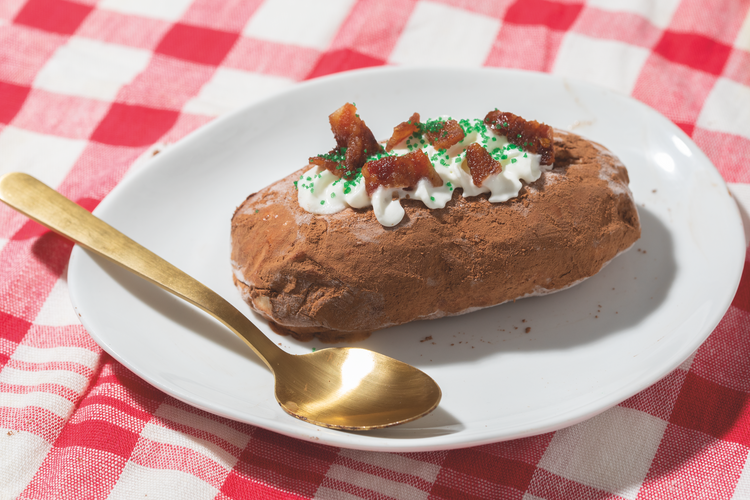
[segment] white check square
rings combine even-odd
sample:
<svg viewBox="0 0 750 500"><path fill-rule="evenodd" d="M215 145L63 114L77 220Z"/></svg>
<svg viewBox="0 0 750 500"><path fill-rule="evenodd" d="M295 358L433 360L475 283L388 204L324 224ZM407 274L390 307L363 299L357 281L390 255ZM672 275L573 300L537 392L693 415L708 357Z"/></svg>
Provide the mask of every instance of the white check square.
<svg viewBox="0 0 750 500"><path fill-rule="evenodd" d="M538 466L562 477L630 499L635 499L649 469L668 424L664 421L640 411L618 406L582 423L556 432Z"/></svg>
<svg viewBox="0 0 750 500"><path fill-rule="evenodd" d="M641 70L649 55L649 50L617 41L597 39L574 33L567 33L562 42L555 62L552 71L555 75L585 80L628 95L632 92Z"/></svg>
<svg viewBox="0 0 750 500"><path fill-rule="evenodd" d="M197 96L189 100L183 108L183 112L211 116L216 116L256 101L273 94L293 84L293 80L285 78L248 72L226 68L218 68L210 80L202 87Z"/></svg>
<svg viewBox="0 0 750 500"><path fill-rule="evenodd" d="M149 51L78 37L71 37L66 44L60 47L38 73L33 83L34 87L56 93L109 101L113 100L122 86L130 82L146 68L151 56Z"/></svg>
<svg viewBox="0 0 750 500"><path fill-rule="evenodd" d="M0 133L0 174L16 171L24 172L36 177L49 186L55 188L59 186L72 168L86 146L87 141L64 138L33 132L7 125Z"/></svg>
<svg viewBox="0 0 750 500"><path fill-rule="evenodd" d="M118 477L117 482L107 498L113 500L140 498L155 499L170 499L189 498L197 500L203 499L208 500L215 498L219 492L216 488L200 479L194 475L180 470L172 470L164 468L157 469L141 466L129 460ZM175 461L174 468L180 467L179 461Z"/></svg>
<svg viewBox="0 0 750 500"><path fill-rule="evenodd" d="M338 0L312 1L299 2L295 0L266 0L252 16L242 32L244 36L275 42L314 48L322 51L327 49L353 6L355 0Z"/></svg>
<svg viewBox="0 0 750 500"><path fill-rule="evenodd" d="M71 303L68 291L67 280L60 278L56 283L34 321L34 324L48 326L59 326L80 325L81 323Z"/></svg>
<svg viewBox="0 0 750 500"><path fill-rule="evenodd" d="M0 467L0 484L4 485L2 492L5 498L18 498L40 468L52 447L44 438L30 432L20 431L13 429L0 428L0 434L9 438L0 440L0 463L5 464L5 467ZM28 411L27 415L32 413Z"/></svg>
<svg viewBox="0 0 750 500"><path fill-rule="evenodd" d="M400 64L457 66L462 67L479 67L485 62L501 27L501 22L497 19L457 8L425 1L419 1L409 19L389 58L389 62Z"/></svg>
<svg viewBox="0 0 750 500"><path fill-rule="evenodd" d="M192 2L192 0L102 0L97 6L97 8L121 13L169 21L176 21L181 18Z"/></svg>
<svg viewBox="0 0 750 500"><path fill-rule="evenodd" d="M726 78L719 78L716 82L705 101L697 120L697 126L708 130L738 135L750 139L750 88Z"/></svg>
<svg viewBox="0 0 750 500"><path fill-rule="evenodd" d="M735 40L734 45L735 48L750 52L750 10L748 10L742 25Z"/></svg>

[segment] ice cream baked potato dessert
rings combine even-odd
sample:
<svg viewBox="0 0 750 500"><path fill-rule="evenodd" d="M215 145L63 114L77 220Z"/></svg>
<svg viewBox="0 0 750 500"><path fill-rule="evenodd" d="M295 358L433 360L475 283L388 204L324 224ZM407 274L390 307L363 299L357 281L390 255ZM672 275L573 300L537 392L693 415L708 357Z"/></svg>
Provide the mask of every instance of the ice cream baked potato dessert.
<svg viewBox="0 0 750 500"><path fill-rule="evenodd" d="M235 284L251 307L270 321L274 330L305 341L316 337L325 342L358 340L379 329L412 321L461 314L524 297L555 292L569 287L597 273L611 259L631 247L640 235L640 225L625 166L605 148L580 136L494 109L484 119L462 120L444 117L422 122L418 113L396 126L386 144L379 144L352 104L345 104L328 118L337 144L329 153L313 156L306 167L248 197L235 212L231 226L231 254Z"/></svg>

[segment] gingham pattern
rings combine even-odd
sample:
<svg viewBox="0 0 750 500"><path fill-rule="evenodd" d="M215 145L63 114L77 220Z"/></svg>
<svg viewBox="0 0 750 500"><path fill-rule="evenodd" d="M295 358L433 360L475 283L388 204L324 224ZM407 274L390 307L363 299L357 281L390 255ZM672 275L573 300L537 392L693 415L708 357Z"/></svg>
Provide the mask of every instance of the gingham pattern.
<svg viewBox="0 0 750 500"><path fill-rule="evenodd" d="M750 139L750 0L432 0L329 0L325 2L281 0L0 0L0 172L27 171L91 210L122 179L137 158L156 142L173 142L219 114L309 78L364 66L426 64L511 67L579 77L630 95L659 110L690 135L716 165L741 203L750 206ZM204 413L155 390L102 352L69 309L65 269L73 245L0 205L0 498L46 499L375 498L495 498L530 499L607 498L750 498L750 271L746 270L737 296L722 322L694 356L659 383L599 416L571 428L531 438L455 451L395 454L353 451L303 442Z"/></svg>

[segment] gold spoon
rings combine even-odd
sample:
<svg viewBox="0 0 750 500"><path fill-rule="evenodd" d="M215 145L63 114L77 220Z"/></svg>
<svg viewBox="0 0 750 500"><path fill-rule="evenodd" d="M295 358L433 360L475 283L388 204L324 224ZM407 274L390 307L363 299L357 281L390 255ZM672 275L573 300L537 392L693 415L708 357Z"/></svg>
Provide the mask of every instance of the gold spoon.
<svg viewBox="0 0 750 500"><path fill-rule="evenodd" d="M215 317L241 338L266 364L275 375L275 397L285 411L296 418L324 427L349 430L366 430L386 427L411 421L430 413L438 404L442 396L438 385L427 375L414 367L386 356L360 348L329 348L302 355L292 355L279 348L248 319L228 302L216 293L99 219L81 207L29 175L21 173L9 173L0 177L0 200L21 213L80 245L114 262L196 306Z"/></svg>

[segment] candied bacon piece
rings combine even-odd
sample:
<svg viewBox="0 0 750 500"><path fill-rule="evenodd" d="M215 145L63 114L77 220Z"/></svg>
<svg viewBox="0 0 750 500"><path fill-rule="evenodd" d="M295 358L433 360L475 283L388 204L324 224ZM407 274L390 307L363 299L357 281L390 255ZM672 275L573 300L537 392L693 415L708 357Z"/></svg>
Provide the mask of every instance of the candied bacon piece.
<svg viewBox="0 0 750 500"><path fill-rule="evenodd" d="M362 168L362 172L365 182L366 190L369 196L380 186L388 188L415 188L420 179L427 178L433 186L438 187L443 185L442 179L436 172L427 155L421 150L417 150L402 156L387 156L380 159L367 162Z"/></svg>
<svg viewBox="0 0 750 500"><path fill-rule="evenodd" d="M329 120L337 145L335 149L328 156L344 155L343 164L343 176L353 177L365 162L368 155L372 155L382 150L371 131L357 114L357 109L352 103L347 103L329 115Z"/></svg>
<svg viewBox="0 0 750 500"><path fill-rule="evenodd" d="M463 128L458 123L456 120L449 120L445 122L444 121L442 126L436 130L427 130L425 135L430 143L436 149L447 149L464 139L465 135Z"/></svg>
<svg viewBox="0 0 750 500"><path fill-rule="evenodd" d="M314 164L327 169L337 176L342 177L344 170L343 163L335 161L329 158L334 156L336 150L334 150L327 155L321 155L309 158L310 164Z"/></svg>
<svg viewBox="0 0 750 500"><path fill-rule="evenodd" d="M495 134L507 137L509 142L521 147L526 151L541 155L541 165L553 165L554 157L553 130L551 126L535 121L527 121L520 117L511 113L495 110L488 113L483 121L489 126Z"/></svg>
<svg viewBox="0 0 750 500"><path fill-rule="evenodd" d="M420 114L415 112L409 119L408 121L401 123L394 128L392 136L387 142L385 149L389 153L394 147L413 134L421 132L420 119Z"/></svg>
<svg viewBox="0 0 750 500"><path fill-rule="evenodd" d="M496 161L484 147L476 143L472 143L466 150L466 158L472 179L475 186L481 186L484 181L490 176L498 172L502 171L502 166L500 162Z"/></svg>

